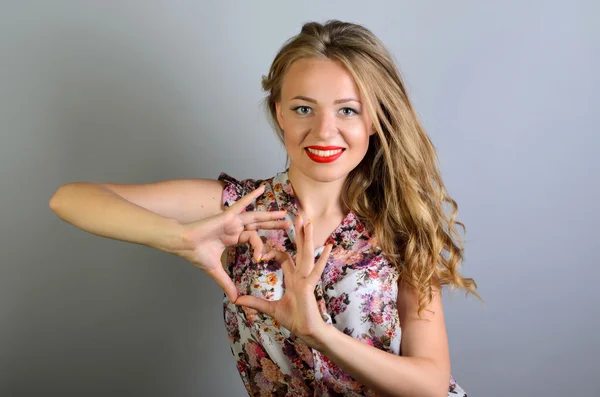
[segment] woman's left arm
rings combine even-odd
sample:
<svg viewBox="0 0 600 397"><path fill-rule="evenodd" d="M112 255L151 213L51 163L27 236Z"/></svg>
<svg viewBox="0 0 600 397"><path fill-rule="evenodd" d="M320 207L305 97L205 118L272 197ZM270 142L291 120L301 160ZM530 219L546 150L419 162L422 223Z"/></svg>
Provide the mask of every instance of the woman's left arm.
<svg viewBox="0 0 600 397"><path fill-rule="evenodd" d="M345 334L330 324L326 324L315 338L319 340L318 350L359 382L385 396L418 396L447 397L450 383L450 363L447 337L442 306L441 289L435 288L432 302L422 313L422 319L417 316L418 303L416 290L404 283L399 284L397 304L402 335L401 342L401 356L383 351Z"/></svg>

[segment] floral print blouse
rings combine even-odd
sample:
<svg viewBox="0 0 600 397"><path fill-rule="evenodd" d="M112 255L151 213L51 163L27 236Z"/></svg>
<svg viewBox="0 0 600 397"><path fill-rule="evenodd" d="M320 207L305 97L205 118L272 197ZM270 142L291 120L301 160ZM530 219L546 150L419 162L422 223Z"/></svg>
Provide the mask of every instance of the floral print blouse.
<svg viewBox="0 0 600 397"><path fill-rule="evenodd" d="M323 319L348 335L377 348L393 354L400 354L401 331L396 307L398 272L385 258L375 238L367 233L364 224L350 211L324 244L333 244L333 251L314 292ZM238 371L250 396L378 396L376 392L359 383L320 352L310 347L271 317L248 307L233 305L224 293L223 310L225 324ZM272 261L257 264L252 261L252 247L248 244L240 244L228 248L226 270L241 294L248 294L270 300L279 300L283 295L283 275L279 262ZM228 207L263 183L266 183L265 192L245 210L277 211L287 209L287 220L294 220L298 209L287 170L268 180L247 179L239 181L222 172L218 179L227 183L222 198L224 206ZM265 246L265 252L273 248L295 255L294 225L287 229L257 231ZM448 396L467 396L451 376ZM315 258L319 257L324 247L319 247L315 252Z"/></svg>

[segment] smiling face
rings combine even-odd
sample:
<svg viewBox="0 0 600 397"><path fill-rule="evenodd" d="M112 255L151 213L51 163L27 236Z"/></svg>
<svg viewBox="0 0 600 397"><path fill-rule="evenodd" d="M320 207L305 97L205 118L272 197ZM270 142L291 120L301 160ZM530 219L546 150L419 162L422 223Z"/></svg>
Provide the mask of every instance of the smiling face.
<svg viewBox="0 0 600 397"><path fill-rule="evenodd" d="M280 102L276 103L277 120L284 133L284 143L291 162L290 167L294 167L311 179L323 182L345 178L349 172L359 164L367 152L370 136L376 132L372 127L372 121L365 110L364 101L349 71L340 62L327 59L304 58L294 62L286 72L283 82Z"/></svg>

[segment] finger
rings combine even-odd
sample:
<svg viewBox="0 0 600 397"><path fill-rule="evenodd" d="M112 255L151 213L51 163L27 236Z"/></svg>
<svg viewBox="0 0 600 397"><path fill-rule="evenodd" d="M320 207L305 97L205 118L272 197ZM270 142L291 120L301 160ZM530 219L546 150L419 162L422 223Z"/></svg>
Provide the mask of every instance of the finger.
<svg viewBox="0 0 600 397"><path fill-rule="evenodd" d="M296 251L301 254L301 248L303 245L303 238L304 234L303 227L303 220L300 214L301 213L298 213L295 222L295 233Z"/></svg>
<svg viewBox="0 0 600 397"><path fill-rule="evenodd" d="M303 251L305 255L314 257L314 248L313 235L314 227L313 222L309 220L307 224L304 227L304 238Z"/></svg>
<svg viewBox="0 0 600 397"><path fill-rule="evenodd" d="M261 222L245 225L245 230L256 230L260 229L267 230L284 229L288 228L292 225L292 221L268 221L266 222Z"/></svg>
<svg viewBox="0 0 600 397"><path fill-rule="evenodd" d="M313 269L307 278L312 285L316 285L320 279L324 269L326 267L333 245L329 243L323 250L320 256Z"/></svg>
<svg viewBox="0 0 600 397"><path fill-rule="evenodd" d="M273 249L263 255L262 259L266 261L273 259L281 264L282 269L284 276L293 274L295 270L295 265L293 259L289 253Z"/></svg>
<svg viewBox="0 0 600 397"><path fill-rule="evenodd" d="M229 276L225 271L222 266L217 266L211 271L206 271L207 274L217 282L217 283L223 290L228 297L231 302L235 302L238 297L238 292L236 287L234 283Z"/></svg>
<svg viewBox="0 0 600 397"><path fill-rule="evenodd" d="M314 260L313 225L310 219L307 224L303 228L304 230L303 235L302 254L302 258L301 262L297 264L299 270L303 276L307 277L310 273L314 267Z"/></svg>
<svg viewBox="0 0 600 397"><path fill-rule="evenodd" d="M240 234L238 243L250 243L254 250L253 255L253 260L256 262L260 261L262 253L264 248L264 244L261 239L256 230L250 231L244 231Z"/></svg>
<svg viewBox="0 0 600 397"><path fill-rule="evenodd" d="M249 295L240 295L235 302L236 305L240 305L244 306L249 307L273 317L275 301L269 301L264 299Z"/></svg>
<svg viewBox="0 0 600 397"><path fill-rule="evenodd" d="M260 211L251 211L240 213L239 217L244 225L262 222L278 220L285 217L287 211Z"/></svg>
<svg viewBox="0 0 600 397"><path fill-rule="evenodd" d="M257 198L264 192L265 186L261 185L259 188L255 189L249 193L239 199L228 209L236 213L241 213L245 211L247 206L248 206Z"/></svg>

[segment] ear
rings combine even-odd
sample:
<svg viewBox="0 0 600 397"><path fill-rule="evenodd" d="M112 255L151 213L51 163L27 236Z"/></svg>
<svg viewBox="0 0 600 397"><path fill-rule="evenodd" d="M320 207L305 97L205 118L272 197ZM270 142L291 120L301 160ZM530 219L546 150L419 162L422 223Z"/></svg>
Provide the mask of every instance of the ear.
<svg viewBox="0 0 600 397"><path fill-rule="evenodd" d="M372 124L369 130L369 136L373 136L372 135L376 134L376 130L374 124Z"/></svg>
<svg viewBox="0 0 600 397"><path fill-rule="evenodd" d="M277 121L281 130L284 130L283 125L283 119L281 109L281 102L279 101L275 103L276 113Z"/></svg>

